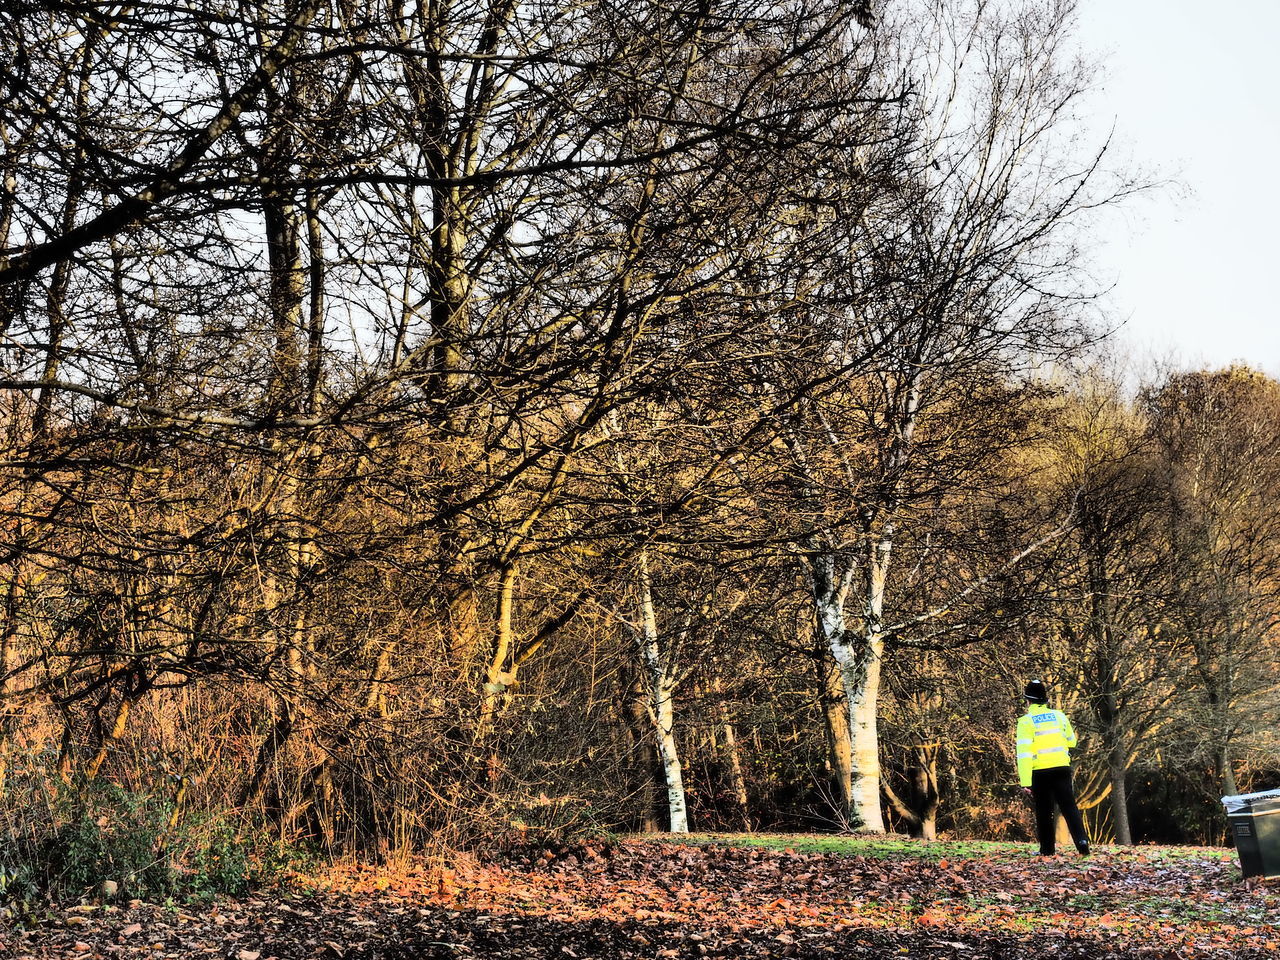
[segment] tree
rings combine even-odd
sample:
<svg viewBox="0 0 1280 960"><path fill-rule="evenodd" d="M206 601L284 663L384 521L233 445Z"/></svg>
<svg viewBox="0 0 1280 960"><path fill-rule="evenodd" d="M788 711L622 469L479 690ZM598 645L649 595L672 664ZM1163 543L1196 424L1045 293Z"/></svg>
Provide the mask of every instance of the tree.
<svg viewBox="0 0 1280 960"><path fill-rule="evenodd" d="M5 648L9 701L94 702L89 769L102 769L101 745L158 686L217 680L250 690L258 741L238 800L271 808L285 829L331 787L358 729L380 767L376 791L350 777L351 809L380 798L351 834L373 839L400 815L376 806L405 783L388 772L407 761L393 734L407 717L439 715L438 736L420 736L439 784L414 786L447 794L450 777L476 786L501 773L504 710L517 703L518 672L599 593L580 581L534 588L556 547L570 550L591 524L568 508L564 493L611 412L645 399L691 342L673 327L742 263L725 236L760 234L772 217L734 187L737 177L836 147L830 120L882 101L864 57L866 11L831 2L690 9L664 5L340 4L308 1L207 10L18 4L0 13L7 53L2 286L7 339L0 385L18 398L9 480L13 574ZM155 503L113 516L119 535L97 554L67 550L100 522L99 496L129 501L145 489ZM41 566L72 597L64 611L40 606L27 590ZM106 568L136 597L106 629L98 609L113 589ZM286 760L306 765L286 796L267 796L270 772Z"/></svg>
<svg viewBox="0 0 1280 960"><path fill-rule="evenodd" d="M1214 771L1214 788L1230 795L1239 792L1235 752L1240 741L1268 724L1273 650L1271 640L1276 624L1277 553L1273 550L1277 469L1277 384L1262 374L1239 366L1219 371L1176 374L1147 392L1146 401L1167 482L1165 525L1173 583L1168 629L1174 632L1197 681L1181 692L1182 708L1194 696L1198 702L1182 749L1189 760L1207 759Z"/></svg>
<svg viewBox="0 0 1280 960"><path fill-rule="evenodd" d="M928 63L949 63L943 75L921 76L911 116L911 149L892 152L887 188L859 210L859 229L841 237L842 298L828 300L832 286L803 273L784 287L807 292L795 302L821 304L798 323L814 353L787 352L826 366L814 382L845 384L843 393L805 393L782 431L779 451L792 464L804 558L813 592L815 631L835 659L845 690L853 758L849 799L852 819L870 832L882 830L877 705L885 642L908 643L926 619L953 610L953 603L894 627L888 606L892 560L904 523L948 488L965 484L972 467L962 455L948 474L929 455L951 443L971 457L979 449L947 419L962 409L957 393L988 390L996 397L1042 357L1081 348L1088 335L1067 307L1076 292L1074 231L1085 210L1117 194L1099 184L1102 153L1073 166L1056 149L1072 129L1071 109L1087 82L1084 66L1071 60L1062 45L1073 12L1069 4L1053 4L1023 16L994 5L978 5L971 18L926 22ZM955 22L971 22L970 28L955 33ZM766 383L786 383L775 374Z"/></svg>
<svg viewBox="0 0 1280 960"><path fill-rule="evenodd" d="M1165 565L1158 520L1160 505L1159 467L1154 458L1146 422L1115 384L1096 373L1065 400L1057 420L1056 460L1048 474L1075 502L1073 532L1058 549L1059 581L1049 615L1062 642L1047 670L1080 692L1079 702L1093 717L1086 727L1100 742L1084 744L1084 755L1098 754L1103 775L1097 788L1084 784L1079 792L1085 808L1110 797L1111 819L1118 843L1132 844L1126 778L1130 768L1167 718L1169 697L1177 685L1177 666L1161 634L1166 599L1162 582Z"/></svg>

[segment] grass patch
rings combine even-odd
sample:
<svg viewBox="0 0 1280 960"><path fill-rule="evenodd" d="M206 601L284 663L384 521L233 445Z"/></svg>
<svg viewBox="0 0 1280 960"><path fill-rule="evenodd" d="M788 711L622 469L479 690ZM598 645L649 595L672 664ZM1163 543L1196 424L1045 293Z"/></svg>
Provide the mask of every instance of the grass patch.
<svg viewBox="0 0 1280 960"><path fill-rule="evenodd" d="M632 839L706 846L716 846L889 859L917 859L930 861L972 859L994 859L1005 860L1034 859L1037 852L1035 843L973 840L945 840L926 842L898 835L847 835L756 833L692 833L680 835L635 835ZM1236 861L1234 849L1190 846L1156 846L1142 845L1127 847L1107 845L1094 847L1094 854L1112 861L1158 864L1193 860ZM1078 864L1083 868L1098 860L1091 858L1078 858L1069 847L1061 852L1063 864Z"/></svg>
<svg viewBox="0 0 1280 960"><path fill-rule="evenodd" d="M775 834L764 833L708 834L691 833L683 835L650 836L636 838L704 846L720 846L850 856L858 856L882 859L920 859L934 861L945 859L1002 858L1030 856L1035 852L1032 845L1024 843L967 840L925 842L896 835L871 835Z"/></svg>

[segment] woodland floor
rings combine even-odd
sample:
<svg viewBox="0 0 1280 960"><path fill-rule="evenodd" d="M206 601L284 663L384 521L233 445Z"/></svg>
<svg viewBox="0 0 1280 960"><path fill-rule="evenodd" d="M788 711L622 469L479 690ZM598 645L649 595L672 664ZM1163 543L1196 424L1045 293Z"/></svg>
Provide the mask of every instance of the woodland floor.
<svg viewBox="0 0 1280 960"><path fill-rule="evenodd" d="M0 958L140 957L157 958L217 957L229 960L470 960L474 958L806 958L1166 958L1201 957L1268 958L1280 956L1280 881L1242 880L1232 850L1154 847L1100 850L1089 858L1034 859L1028 846L790 837L790 849L770 849L766 837L720 837L675 844L636 840L601 846L518 851L495 863L465 860L449 871L348 868L309 880L309 888L199 906L84 905L56 911L30 929L0 929Z"/></svg>

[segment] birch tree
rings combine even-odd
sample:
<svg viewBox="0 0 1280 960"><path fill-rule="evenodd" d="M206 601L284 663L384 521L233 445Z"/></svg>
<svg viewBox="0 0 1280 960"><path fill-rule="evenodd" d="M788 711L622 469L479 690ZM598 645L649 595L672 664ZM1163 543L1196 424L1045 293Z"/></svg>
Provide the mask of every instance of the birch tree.
<svg viewBox="0 0 1280 960"><path fill-rule="evenodd" d="M1075 133L1074 105L1088 84L1086 70L1064 47L1073 11L1069 4L1051 4L1023 16L996 4L978 4L952 20L948 9L924 28L926 54L912 65L921 86L911 124L913 151L895 153L888 188L862 206L859 227L837 251L846 279L839 323L813 312L806 321L837 363L828 373L844 390L807 396L781 434L779 451L792 464L804 532L801 553L813 591L815 631L834 658L844 685L852 743L850 817L866 831L883 831L876 713L885 642L917 643L929 620L954 611L954 602L896 622L889 605L893 558L905 522L916 519L936 490L965 485L972 467L956 462L947 473L932 462L932 453L961 436L946 421L960 409L956 393L968 384L1013 383L1042 358L1079 348L1088 337L1082 319L1063 307L1077 291L1075 231L1088 208L1124 193L1100 173L1105 146L1092 156L1067 161L1059 145Z"/></svg>

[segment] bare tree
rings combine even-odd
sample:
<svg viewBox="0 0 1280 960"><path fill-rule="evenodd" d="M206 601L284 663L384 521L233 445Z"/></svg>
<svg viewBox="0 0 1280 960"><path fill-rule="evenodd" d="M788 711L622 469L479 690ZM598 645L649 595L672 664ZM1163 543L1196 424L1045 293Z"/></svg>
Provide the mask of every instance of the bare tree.
<svg viewBox="0 0 1280 960"><path fill-rule="evenodd" d="M829 285L815 284L805 302L840 303L837 323L813 310L805 321L823 352L830 382L848 383L842 393L807 394L783 432L780 448L790 460L805 526L804 558L813 588L815 628L839 667L846 695L853 748L851 811L864 830L882 831L876 710L885 642L915 643L928 621L952 613L955 602L894 622L887 605L893 554L904 527L941 489L965 483L969 470L960 460L946 474L930 455L952 438L959 393L1010 382L1042 359L1077 349L1088 340L1087 330L1068 305L1079 292L1075 240L1079 219L1093 204L1119 196L1099 175L1101 155L1066 161L1058 146L1075 131L1071 106L1088 84L1086 71L1063 46L1072 15L1070 4L1054 4L1023 17L994 4L981 4L952 20L945 11L925 29L927 56L919 63L919 92L911 101L912 150L896 149L885 172L889 182L859 213L859 226L836 251L845 259L842 301L819 299Z"/></svg>
<svg viewBox="0 0 1280 960"><path fill-rule="evenodd" d="M1216 788L1228 794L1239 793L1236 750L1254 736L1271 712L1271 636L1276 624L1273 490L1276 477L1276 383L1257 371L1235 367L1220 371L1177 374L1150 390L1147 403L1168 486L1164 524L1171 578L1168 628L1192 666L1195 682L1188 684L1178 706L1198 698L1202 710L1193 712L1194 741L1169 749L1207 760L1215 772Z"/></svg>

